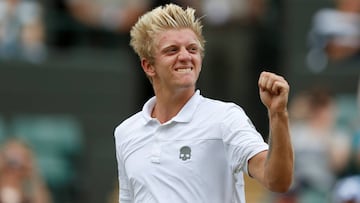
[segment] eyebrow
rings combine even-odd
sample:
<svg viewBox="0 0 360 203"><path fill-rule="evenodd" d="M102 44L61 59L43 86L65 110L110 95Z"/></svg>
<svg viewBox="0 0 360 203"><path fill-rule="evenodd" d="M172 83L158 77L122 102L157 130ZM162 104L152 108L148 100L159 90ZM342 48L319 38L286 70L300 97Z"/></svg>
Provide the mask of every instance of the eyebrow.
<svg viewBox="0 0 360 203"><path fill-rule="evenodd" d="M179 47L178 45L174 44L171 44L167 45L163 47L160 48L161 53L162 52L175 47ZM193 42L189 44L184 47L189 47L193 46L200 47L198 43L194 42Z"/></svg>

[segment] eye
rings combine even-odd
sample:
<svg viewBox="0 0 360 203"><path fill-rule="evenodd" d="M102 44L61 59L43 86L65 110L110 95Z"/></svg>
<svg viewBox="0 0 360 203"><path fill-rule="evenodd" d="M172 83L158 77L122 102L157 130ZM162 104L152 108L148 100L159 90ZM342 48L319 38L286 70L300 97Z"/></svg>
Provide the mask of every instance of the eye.
<svg viewBox="0 0 360 203"><path fill-rule="evenodd" d="M178 48L174 46L173 46L166 48L163 52L163 53L167 54L171 54L169 55L174 54L178 51Z"/></svg>
<svg viewBox="0 0 360 203"><path fill-rule="evenodd" d="M190 46L188 49L189 52L194 54L198 53L199 49L198 46Z"/></svg>

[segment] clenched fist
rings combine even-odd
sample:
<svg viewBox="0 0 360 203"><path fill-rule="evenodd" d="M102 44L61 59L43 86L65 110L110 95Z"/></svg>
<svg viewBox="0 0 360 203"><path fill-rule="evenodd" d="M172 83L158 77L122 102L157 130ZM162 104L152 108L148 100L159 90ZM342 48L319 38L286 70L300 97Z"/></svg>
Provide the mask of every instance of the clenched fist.
<svg viewBox="0 0 360 203"><path fill-rule="evenodd" d="M289 89L290 88L288 83L283 77L273 73L264 71L260 75L258 83L261 101L267 107L268 111L272 113L283 112L287 111L287 105L288 101Z"/></svg>

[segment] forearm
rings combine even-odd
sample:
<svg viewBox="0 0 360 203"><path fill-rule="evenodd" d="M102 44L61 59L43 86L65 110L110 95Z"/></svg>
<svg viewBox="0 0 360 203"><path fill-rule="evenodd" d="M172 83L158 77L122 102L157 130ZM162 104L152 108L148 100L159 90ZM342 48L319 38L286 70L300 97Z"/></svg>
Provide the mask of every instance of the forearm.
<svg viewBox="0 0 360 203"><path fill-rule="evenodd" d="M284 192L290 187L292 179L293 173L294 162L294 158L290 135L288 113L287 111L281 112L269 112L270 131L269 140L269 150L265 165L264 177L267 186L270 190L278 192Z"/></svg>

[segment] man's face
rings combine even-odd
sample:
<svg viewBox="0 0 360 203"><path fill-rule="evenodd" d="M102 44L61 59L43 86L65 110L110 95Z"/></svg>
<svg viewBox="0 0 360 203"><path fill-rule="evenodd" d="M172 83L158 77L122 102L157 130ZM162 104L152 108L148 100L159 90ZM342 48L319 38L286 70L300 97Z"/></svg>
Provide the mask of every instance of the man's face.
<svg viewBox="0 0 360 203"><path fill-rule="evenodd" d="M166 30L157 35L154 40L155 44L154 55L155 60L152 66L153 70L153 75L151 75L154 84L159 84L163 88L167 88L171 89L176 88L194 88L200 72L202 63L201 52L199 42L194 32L189 29L169 29L171 30Z"/></svg>

